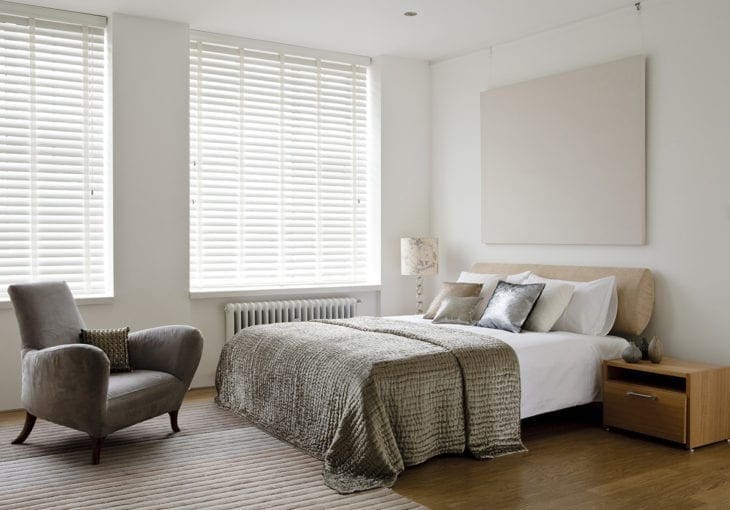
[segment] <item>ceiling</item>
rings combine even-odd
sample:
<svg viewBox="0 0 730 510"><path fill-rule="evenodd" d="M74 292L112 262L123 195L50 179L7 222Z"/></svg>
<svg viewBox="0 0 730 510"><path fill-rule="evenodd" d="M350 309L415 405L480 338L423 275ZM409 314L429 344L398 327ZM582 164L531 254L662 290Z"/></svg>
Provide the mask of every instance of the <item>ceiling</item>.
<svg viewBox="0 0 730 510"><path fill-rule="evenodd" d="M463 54L495 44L624 7L631 7L635 0L21 0L21 2L94 14L110 15L114 12L185 22L196 29L310 47L371 56L386 54L430 60L438 60ZM418 16L407 17L402 14L406 11L418 11Z"/></svg>

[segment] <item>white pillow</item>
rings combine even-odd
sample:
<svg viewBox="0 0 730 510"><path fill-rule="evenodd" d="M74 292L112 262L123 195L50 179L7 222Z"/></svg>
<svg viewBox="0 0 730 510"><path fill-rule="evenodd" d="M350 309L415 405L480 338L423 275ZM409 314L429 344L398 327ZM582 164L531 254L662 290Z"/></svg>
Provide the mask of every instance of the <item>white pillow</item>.
<svg viewBox="0 0 730 510"><path fill-rule="evenodd" d="M521 273L510 275L508 275L505 281L508 283L517 284L524 284L526 280L532 273L530 271L526 271Z"/></svg>
<svg viewBox="0 0 730 510"><path fill-rule="evenodd" d="M508 275L490 274L466 272L465 271L460 273L457 283L482 283L482 289L479 295L488 299L493 293L499 280L507 279Z"/></svg>
<svg viewBox="0 0 730 510"><path fill-rule="evenodd" d="M519 284L523 283L532 273L528 271L521 273L507 275L503 274L477 273L471 273L468 271L462 271L456 283L482 283L482 291L478 294L487 302L483 304L486 307L500 280L504 280L508 283L515 283Z"/></svg>
<svg viewBox="0 0 730 510"><path fill-rule="evenodd" d="M482 283L489 281L493 278L502 279L508 283L517 284L522 284L532 273L529 271L511 275L498 274L476 273L472 272L462 271L457 281L461 283Z"/></svg>
<svg viewBox="0 0 730 510"><path fill-rule="evenodd" d="M457 280L457 283L482 283L482 288L480 294L480 298L481 298L475 307L474 312L474 317L481 317L485 310L500 280L505 280L507 275L488 274L480 273L462 272Z"/></svg>
<svg viewBox="0 0 730 510"><path fill-rule="evenodd" d="M569 304L574 291L573 284L554 281L542 282L536 281L535 276L531 275L525 280L525 284L540 283L544 283L545 287L524 325L523 329L538 332L547 332L551 330L555 324L565 311Z"/></svg>
<svg viewBox="0 0 730 510"><path fill-rule="evenodd" d="M577 282L546 279L532 274L533 283L545 283L552 282L573 284L574 290L567 308L550 330L557 331L566 331L595 336L606 336L612 328L616 318L618 299L617 301L616 278L611 276L588 282Z"/></svg>
<svg viewBox="0 0 730 510"><path fill-rule="evenodd" d="M617 315L618 307L618 303L617 286L615 282L615 276L612 294L611 299L609 306L605 324L598 336L604 336L608 335L613 328Z"/></svg>
<svg viewBox="0 0 730 510"><path fill-rule="evenodd" d="M500 280L506 281L507 283L518 284L522 284L529 276L532 272L528 271L512 275L496 274L478 273L463 271L457 280L458 283L482 283L482 289L480 293L481 299L475 309L474 313L476 317L481 317L485 310Z"/></svg>

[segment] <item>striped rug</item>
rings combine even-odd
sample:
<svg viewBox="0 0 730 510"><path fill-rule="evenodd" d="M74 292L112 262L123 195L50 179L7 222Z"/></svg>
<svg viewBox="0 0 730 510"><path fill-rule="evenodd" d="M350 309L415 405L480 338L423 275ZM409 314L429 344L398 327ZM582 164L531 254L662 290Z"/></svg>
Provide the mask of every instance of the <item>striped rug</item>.
<svg viewBox="0 0 730 510"><path fill-rule="evenodd" d="M0 426L0 509L150 509L173 508L220 509L298 509L302 508L341 509L413 509L422 507L388 489L381 489L341 496L325 486L321 477L322 463L288 444L272 437L242 419L207 402L185 404L180 413L181 434L170 434L168 416L160 417L119 432L109 437L102 453L102 464L91 466L89 439L82 433L39 421L25 445L9 445L21 426Z"/></svg>

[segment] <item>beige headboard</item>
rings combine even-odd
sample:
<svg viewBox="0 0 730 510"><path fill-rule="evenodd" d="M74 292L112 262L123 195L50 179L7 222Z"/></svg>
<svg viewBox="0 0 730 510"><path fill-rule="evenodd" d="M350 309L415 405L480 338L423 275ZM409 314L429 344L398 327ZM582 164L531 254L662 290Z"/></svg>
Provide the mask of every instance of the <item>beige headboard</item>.
<svg viewBox="0 0 730 510"><path fill-rule="evenodd" d="M651 271L645 268L629 268L518 264L491 263L483 262L473 264L471 271L480 273L513 274L530 270L538 275L549 278L578 281L589 281L608 276L615 276L617 280L618 302L618 311L612 334L639 335L645 330L651 318L654 304L654 280Z"/></svg>

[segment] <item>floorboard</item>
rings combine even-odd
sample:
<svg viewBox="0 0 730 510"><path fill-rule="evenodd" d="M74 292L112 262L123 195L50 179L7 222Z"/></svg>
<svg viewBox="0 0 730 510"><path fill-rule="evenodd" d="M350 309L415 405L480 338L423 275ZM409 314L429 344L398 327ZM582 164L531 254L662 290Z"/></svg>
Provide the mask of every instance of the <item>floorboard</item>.
<svg viewBox="0 0 730 510"><path fill-rule="evenodd" d="M433 459L421 465L408 468L400 477L393 488L398 493L433 509L518 508L545 508L568 509L598 508L613 509L659 508L663 509L730 508L730 446L724 442L696 449L693 454L677 446L628 433L604 430L600 423L600 410L596 405L561 412L523 421L523 440L529 451L485 461L453 456ZM191 402L212 400L216 394L214 388L192 389L185 400ZM21 430L24 414L20 411L0 412L0 424L16 423Z"/></svg>
<svg viewBox="0 0 730 510"><path fill-rule="evenodd" d="M601 424L600 407L591 405L523 421L523 441L529 451L492 460L480 461L462 457L442 457L408 469L400 476L393 490L433 509L507 508L606 509L655 509L730 508L730 447L726 441L698 449L693 454L678 446L634 434L604 430Z"/></svg>

